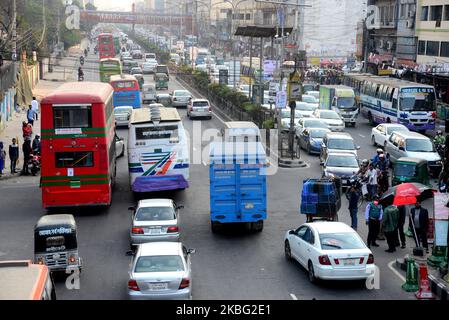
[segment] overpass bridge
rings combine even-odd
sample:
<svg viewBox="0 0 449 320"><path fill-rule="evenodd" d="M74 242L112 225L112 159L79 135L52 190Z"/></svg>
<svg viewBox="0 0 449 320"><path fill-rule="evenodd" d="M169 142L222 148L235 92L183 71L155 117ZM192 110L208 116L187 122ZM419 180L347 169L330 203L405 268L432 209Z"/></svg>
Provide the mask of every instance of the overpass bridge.
<svg viewBox="0 0 449 320"><path fill-rule="evenodd" d="M182 26L187 30L192 30L192 34L196 34L193 16L191 15L172 14L150 13L124 12L98 11L88 10L80 10L80 20L96 23L106 23L129 24L135 25L138 24L145 25L166 26L170 25L174 26L177 25Z"/></svg>

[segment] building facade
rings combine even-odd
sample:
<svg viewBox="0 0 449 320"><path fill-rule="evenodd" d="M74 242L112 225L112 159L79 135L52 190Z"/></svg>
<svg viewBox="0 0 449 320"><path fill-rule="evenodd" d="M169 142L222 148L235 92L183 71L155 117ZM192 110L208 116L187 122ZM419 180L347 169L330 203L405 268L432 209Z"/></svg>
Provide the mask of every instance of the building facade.
<svg viewBox="0 0 449 320"><path fill-rule="evenodd" d="M444 73L449 74L449 0L418 0L416 28L416 33L418 40L418 48L417 63L422 72L432 72L432 69L438 69L436 73Z"/></svg>

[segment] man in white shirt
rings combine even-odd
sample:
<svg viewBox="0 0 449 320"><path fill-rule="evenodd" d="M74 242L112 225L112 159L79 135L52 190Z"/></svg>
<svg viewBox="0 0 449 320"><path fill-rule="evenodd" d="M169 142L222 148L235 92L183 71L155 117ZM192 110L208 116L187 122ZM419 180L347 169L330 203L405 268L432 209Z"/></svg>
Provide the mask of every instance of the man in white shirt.
<svg viewBox="0 0 449 320"><path fill-rule="evenodd" d="M37 120L38 120L39 104L39 103L34 96L33 99L31 102L32 109L35 115L36 119Z"/></svg>
<svg viewBox="0 0 449 320"><path fill-rule="evenodd" d="M370 200L374 199L374 198L377 194L377 190L378 176L377 169L375 169L373 164L369 164L369 169L366 174L368 179L368 183L367 186L370 198Z"/></svg>

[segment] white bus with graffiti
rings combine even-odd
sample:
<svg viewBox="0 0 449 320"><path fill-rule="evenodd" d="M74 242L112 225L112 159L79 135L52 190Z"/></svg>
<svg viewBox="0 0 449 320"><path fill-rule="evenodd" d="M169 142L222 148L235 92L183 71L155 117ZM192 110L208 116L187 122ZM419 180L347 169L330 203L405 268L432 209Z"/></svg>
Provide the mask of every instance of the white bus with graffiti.
<svg viewBox="0 0 449 320"><path fill-rule="evenodd" d="M411 130L422 132L435 129L436 115L436 95L434 86L385 77L361 75L357 76L351 75L347 75L344 83L351 86L359 92L359 103L361 113L368 119L371 124L382 123L399 123L404 125Z"/></svg>
<svg viewBox="0 0 449 320"><path fill-rule="evenodd" d="M130 182L132 191L137 193L186 189L189 185L189 175L190 161L187 137L180 117L176 108L163 108L155 107L150 109L146 108L133 110L129 124L128 155Z"/></svg>

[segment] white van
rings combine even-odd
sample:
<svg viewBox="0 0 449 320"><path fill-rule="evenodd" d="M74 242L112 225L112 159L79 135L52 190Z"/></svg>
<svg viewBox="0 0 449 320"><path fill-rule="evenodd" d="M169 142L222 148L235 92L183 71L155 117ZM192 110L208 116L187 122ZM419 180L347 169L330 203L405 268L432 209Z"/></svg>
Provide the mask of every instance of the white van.
<svg viewBox="0 0 449 320"><path fill-rule="evenodd" d="M225 122L225 129L222 129L221 133L224 138L226 142L261 142L261 133L259 127L255 123L246 121L235 121L231 122Z"/></svg>

